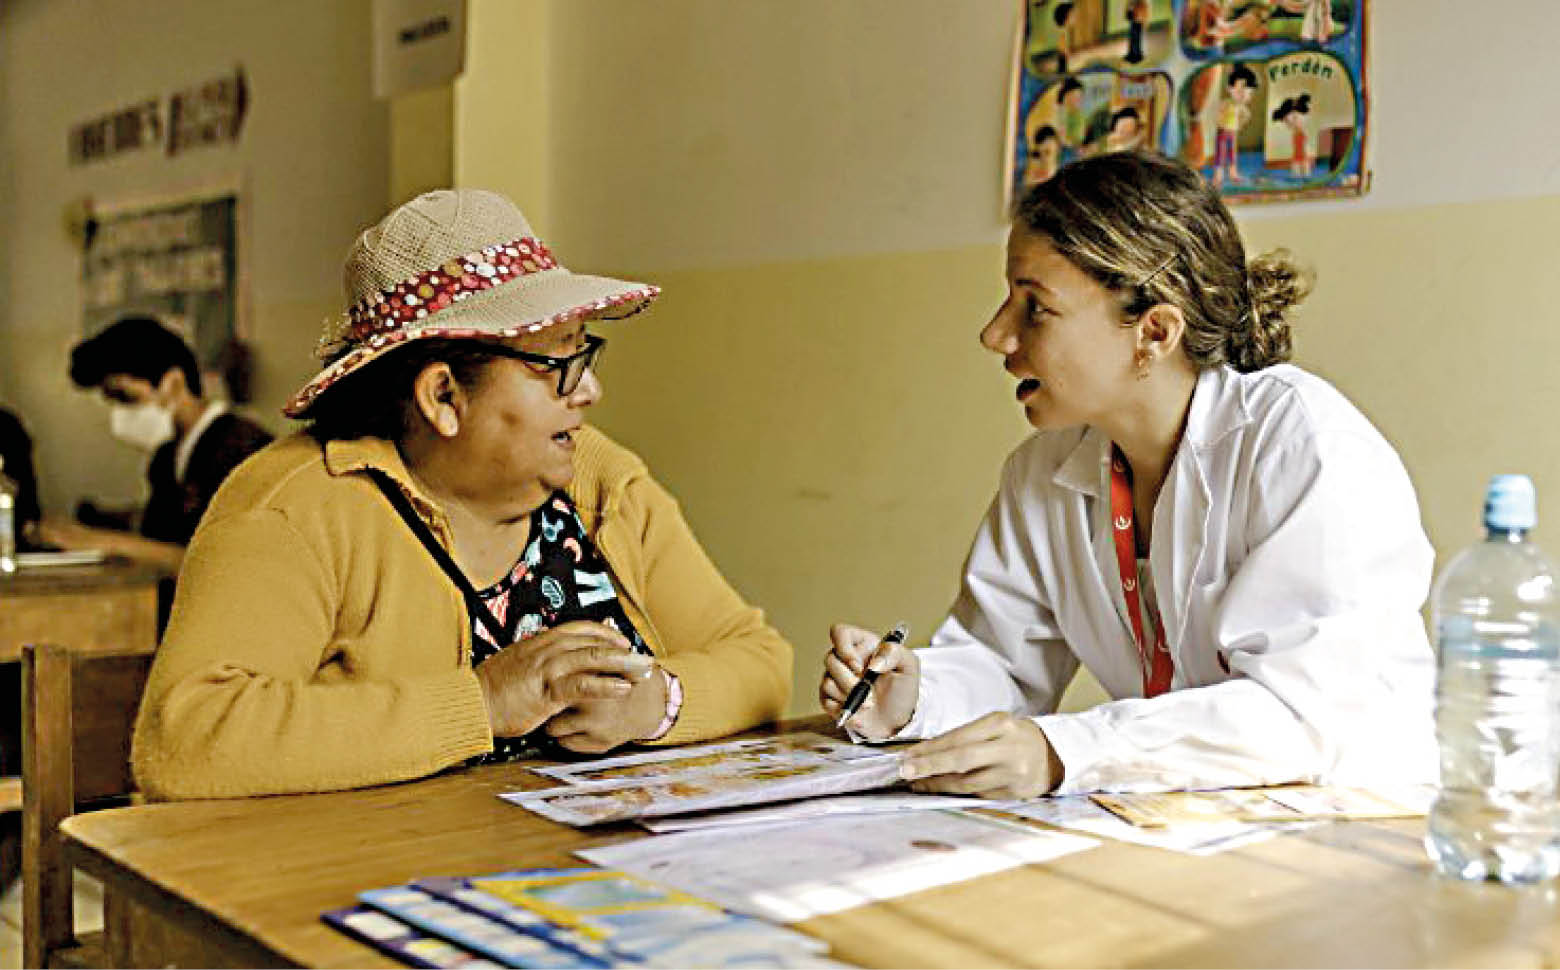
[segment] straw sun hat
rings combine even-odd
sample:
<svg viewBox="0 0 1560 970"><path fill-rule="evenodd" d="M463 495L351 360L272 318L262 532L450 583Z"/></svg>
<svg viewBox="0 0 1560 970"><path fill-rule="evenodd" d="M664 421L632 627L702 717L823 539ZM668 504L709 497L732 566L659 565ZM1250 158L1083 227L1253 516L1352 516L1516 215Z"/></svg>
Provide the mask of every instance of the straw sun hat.
<svg viewBox="0 0 1560 970"><path fill-rule="evenodd" d="M429 192L399 207L358 237L347 256L344 273L349 310L328 322L315 354L326 364L282 409L289 417L303 417L332 385L397 347L418 338L509 338L569 320L627 317L641 310L660 293L654 285L573 273L561 266L532 230L522 213L505 197L488 191L460 189Z"/></svg>

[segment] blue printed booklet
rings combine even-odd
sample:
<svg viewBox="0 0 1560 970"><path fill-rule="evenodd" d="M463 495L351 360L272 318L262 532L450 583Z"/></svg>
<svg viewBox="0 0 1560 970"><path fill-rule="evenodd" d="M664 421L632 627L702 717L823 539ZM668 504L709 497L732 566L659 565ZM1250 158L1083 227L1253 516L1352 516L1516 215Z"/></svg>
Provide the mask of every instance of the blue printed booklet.
<svg viewBox="0 0 1560 970"><path fill-rule="evenodd" d="M520 870L470 878L429 878L360 893L361 906L324 914L325 922L413 966L464 967L843 967L826 956L827 944L804 934L749 916L730 912L710 903L618 871L582 868Z"/></svg>
<svg viewBox="0 0 1560 970"><path fill-rule="evenodd" d="M363 903L430 934L444 939L506 967L536 968L607 967L615 964L610 951L598 942L576 937L569 946L562 941L563 934L553 934L543 923L528 929L519 929L411 886L396 886L361 893L359 897Z"/></svg>
<svg viewBox="0 0 1560 970"><path fill-rule="evenodd" d="M323 913L322 920L343 933L393 958L414 967L445 968L460 968L464 970L495 970L500 966L476 954L438 938L421 932L383 913L365 906L354 906Z"/></svg>

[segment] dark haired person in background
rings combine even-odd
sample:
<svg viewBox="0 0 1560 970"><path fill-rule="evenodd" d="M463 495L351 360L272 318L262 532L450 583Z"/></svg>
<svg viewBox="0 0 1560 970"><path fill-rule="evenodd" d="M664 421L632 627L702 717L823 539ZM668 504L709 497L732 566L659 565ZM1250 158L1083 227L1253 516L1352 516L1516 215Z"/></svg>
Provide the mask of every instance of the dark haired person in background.
<svg viewBox="0 0 1560 970"><path fill-rule="evenodd" d="M147 474L151 492L139 522L139 534L47 519L39 529L42 540L66 548L96 548L178 572L185 546L215 492L234 467L272 440L272 435L254 422L229 412L225 403L205 399L194 354L179 336L151 318L127 316L72 349L70 375L77 387L98 389L110 404L110 432L117 438L152 454Z"/></svg>

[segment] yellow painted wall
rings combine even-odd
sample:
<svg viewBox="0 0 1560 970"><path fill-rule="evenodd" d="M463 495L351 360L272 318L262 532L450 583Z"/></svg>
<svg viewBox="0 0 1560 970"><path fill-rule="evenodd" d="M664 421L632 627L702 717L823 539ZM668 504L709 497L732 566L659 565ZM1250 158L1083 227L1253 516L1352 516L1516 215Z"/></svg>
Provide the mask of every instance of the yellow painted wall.
<svg viewBox="0 0 1560 970"><path fill-rule="evenodd" d="M1014 5L1004 0L798 0L794 3L535 1L512 13L496 0L473 0L473 17L546 36L548 115L542 123L471 127L465 105L457 105L457 177L481 177L547 217L546 235L569 266L654 280L666 291L649 315L600 328L611 338L597 423L642 453L679 498L700 537L732 581L798 645L794 712L812 710L828 623L845 618L880 627L905 617L924 638L952 598L966 545L990 496L1003 455L1026 433L1005 375L974 338L1001 294L1000 150ZM1444 553L1474 538L1481 486L1494 471L1532 472L1550 516L1538 534L1560 553L1560 462L1545 433L1559 401L1547 375L1560 340L1547 300L1560 215L1557 136L1507 122L1543 106L1525 95L1488 98L1477 70L1448 81L1427 52L1461 50L1454 0L1425 0L1420 5L1376 4L1377 191L1365 200L1243 210L1239 217L1255 249L1284 243L1320 271L1318 293L1296 323L1298 361L1337 382L1400 448L1419 488L1429 535ZM486 56L477 38L460 90L472 97L514 75L515 64ZM1491 68L1521 61L1533 30L1510 24L1487 50ZM1449 112L1484 131L1448 143L1443 122ZM1066 702L1073 707L1099 698L1097 685L1082 677ZM1486 147L1498 126L1509 150L1496 170ZM532 158L538 129L547 133L541 162ZM517 156L544 173L505 168ZM1560 26L1547 4L1528 11Z"/></svg>
<svg viewBox="0 0 1560 970"><path fill-rule="evenodd" d="M468 0L466 71L454 84L454 136L451 148L455 185L501 190L519 203L535 231L550 239L550 154L552 99L550 27L551 4L543 0Z"/></svg>
<svg viewBox="0 0 1560 970"><path fill-rule="evenodd" d="M450 83L404 93L390 100L390 116L389 189L386 210L421 193L450 186L454 179L453 145L454 95Z"/></svg>

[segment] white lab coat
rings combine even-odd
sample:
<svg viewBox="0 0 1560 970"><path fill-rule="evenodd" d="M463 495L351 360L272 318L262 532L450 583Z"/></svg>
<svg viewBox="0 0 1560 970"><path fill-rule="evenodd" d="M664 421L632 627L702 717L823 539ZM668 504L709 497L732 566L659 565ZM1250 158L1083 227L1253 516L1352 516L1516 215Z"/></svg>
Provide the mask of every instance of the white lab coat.
<svg viewBox="0 0 1560 970"><path fill-rule="evenodd" d="M921 650L922 678L917 710L899 737L933 737L994 710L1034 715L1066 768L1059 793L1190 789L1306 781L1341 783L1428 782L1436 777L1436 753L1432 723L1434 663L1421 618L1433 560L1409 477L1391 446L1343 396L1321 379L1287 364L1244 375L1224 366L1199 375L1184 434L1154 509L1149 563L1175 671L1171 692L1145 700L1140 663L1126 615L1110 522L1108 439L1093 429L1035 433L1013 452L967 560L961 594L929 646ZM1051 714L1080 661L1114 699L1082 713Z"/></svg>

